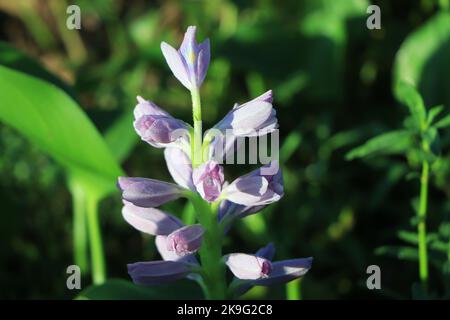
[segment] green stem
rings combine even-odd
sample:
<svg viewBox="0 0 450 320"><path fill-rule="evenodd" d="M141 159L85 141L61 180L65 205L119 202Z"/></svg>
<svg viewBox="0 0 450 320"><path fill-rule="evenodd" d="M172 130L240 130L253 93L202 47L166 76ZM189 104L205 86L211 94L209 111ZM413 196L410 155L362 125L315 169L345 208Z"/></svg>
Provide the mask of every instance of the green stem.
<svg viewBox="0 0 450 320"><path fill-rule="evenodd" d="M91 260L93 283L96 284L100 284L104 282L106 277L104 255L103 246L101 237L101 233L99 225L98 216L98 199L94 197L88 197L87 202L87 214L89 238L90 242L91 256Z"/></svg>
<svg viewBox="0 0 450 320"><path fill-rule="evenodd" d="M193 111L192 110L193 118L194 132L193 136L193 140L191 143L191 155L193 166L194 168L200 165L202 161L202 117L200 96L198 88L195 88L191 90L192 103Z"/></svg>
<svg viewBox="0 0 450 320"><path fill-rule="evenodd" d="M418 215L418 240L419 262L419 274L422 285L424 292L427 292L428 272L427 242L426 227L427 201L428 197L428 191L429 169L429 163L424 159L422 166L421 182L420 197L420 201Z"/></svg>
<svg viewBox="0 0 450 320"><path fill-rule="evenodd" d="M88 237L87 233L86 210L86 192L82 183L74 176L70 175L68 178L68 186L72 196L73 218L73 243L74 261L77 266L79 266L82 272L88 272Z"/></svg>
<svg viewBox="0 0 450 320"><path fill-rule="evenodd" d="M206 299L225 299L227 290L225 274L226 274L225 266L222 260L222 251L223 231L219 224L217 217L217 207L218 203L213 203L211 206L206 202L197 194L191 194L189 198L192 202L196 211L198 220L205 229L201 247L199 252L202 268L202 274Z"/></svg>
<svg viewBox="0 0 450 320"><path fill-rule="evenodd" d="M84 191L80 186L73 184L72 183L71 190L73 202L73 236L74 254L74 258L75 264L79 266L82 272L87 271L88 267L87 233L86 226L86 199Z"/></svg>
<svg viewBox="0 0 450 320"><path fill-rule="evenodd" d="M286 294L287 300L301 300L301 278L294 280L286 284Z"/></svg>

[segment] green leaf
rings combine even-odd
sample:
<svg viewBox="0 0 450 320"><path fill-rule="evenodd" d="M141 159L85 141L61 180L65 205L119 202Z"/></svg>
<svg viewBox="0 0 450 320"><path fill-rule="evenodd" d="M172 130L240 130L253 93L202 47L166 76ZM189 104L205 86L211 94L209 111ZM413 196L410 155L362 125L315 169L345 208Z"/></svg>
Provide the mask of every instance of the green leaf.
<svg viewBox="0 0 450 320"><path fill-rule="evenodd" d="M431 125L436 117L444 110L444 106L443 105L439 105L439 106L432 107L428 113L427 120L428 125Z"/></svg>
<svg viewBox="0 0 450 320"><path fill-rule="evenodd" d="M280 150L280 158L282 163L286 163L289 159L295 152L298 148L302 140L302 138L301 134L296 131L292 131L286 138Z"/></svg>
<svg viewBox="0 0 450 320"><path fill-rule="evenodd" d="M385 133L370 139L365 143L363 145L356 148L347 153L346 158L348 160L380 154L394 154L403 153L411 147L412 143L412 135L410 131L406 130L399 130Z"/></svg>
<svg viewBox="0 0 450 320"><path fill-rule="evenodd" d="M397 234L398 238L404 241L414 245L418 243L418 238L417 233L408 231L400 230Z"/></svg>
<svg viewBox="0 0 450 320"><path fill-rule="evenodd" d="M81 292L76 298L82 300L142 300L165 299L202 299L202 294L200 288L196 283L187 280L179 281L173 284L167 285L158 285L147 287L136 285L132 282L120 279L110 279L103 284L90 286Z"/></svg>
<svg viewBox="0 0 450 320"><path fill-rule="evenodd" d="M426 124L426 109L423 102L422 98L414 86L404 82L400 82L397 86L396 90L397 98L401 103L408 107L409 111L411 115L414 120L415 128L419 130L419 131L423 129Z"/></svg>
<svg viewBox="0 0 450 320"><path fill-rule="evenodd" d="M440 11L407 37L401 46L398 52L394 64L393 81L394 93L399 99L398 84L402 82L408 82L419 88L426 105L436 105L441 104L450 105L450 71L450 12L446 11Z"/></svg>
<svg viewBox="0 0 450 320"><path fill-rule="evenodd" d="M99 197L115 189L115 183L117 176L123 173L98 131L74 100L59 88L41 80L13 70L0 65L0 95L2 99L2 104L0 110L0 120L16 129L33 143L55 158L59 163L67 169L71 176L77 177L88 188Z"/></svg>
<svg viewBox="0 0 450 320"><path fill-rule="evenodd" d="M109 147L113 155L118 162L123 162L128 156L136 144L139 139L132 125L134 118L132 110L126 110L107 130L104 135L105 141Z"/></svg>
<svg viewBox="0 0 450 320"><path fill-rule="evenodd" d="M450 126L450 113L443 118L435 123L435 127L438 128L444 128Z"/></svg>
<svg viewBox="0 0 450 320"><path fill-rule="evenodd" d="M405 260L416 261L418 258L418 252L417 248L410 247L404 246L384 246L376 249L375 252L378 255L386 255L390 256L395 257L401 260Z"/></svg>

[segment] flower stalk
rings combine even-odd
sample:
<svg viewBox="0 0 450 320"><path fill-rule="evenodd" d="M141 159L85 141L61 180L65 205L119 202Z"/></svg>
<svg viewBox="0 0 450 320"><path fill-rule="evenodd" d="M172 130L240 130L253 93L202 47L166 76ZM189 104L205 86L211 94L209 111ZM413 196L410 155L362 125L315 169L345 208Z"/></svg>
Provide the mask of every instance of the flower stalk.
<svg viewBox="0 0 450 320"><path fill-rule="evenodd" d="M429 171L429 163L425 158L422 163L422 170L420 182L421 185L420 190L420 198L418 214L418 241L419 263L419 275L423 290L426 292L427 290L428 274L428 263L427 244L426 223L427 207L428 193ZM423 144L423 148L425 152L429 151L429 146L425 141Z"/></svg>
<svg viewBox="0 0 450 320"><path fill-rule="evenodd" d="M91 254L92 276L94 284L102 284L106 278L105 261L100 229L98 215L98 202L96 198L92 197L87 197L87 217L89 238L90 244Z"/></svg>
<svg viewBox="0 0 450 320"><path fill-rule="evenodd" d="M198 167L202 161L202 116L200 95L198 87L191 90L192 106L192 111L194 128L193 135L193 140L191 144L191 152L192 152L191 156L193 167L194 168Z"/></svg>
<svg viewBox="0 0 450 320"><path fill-rule="evenodd" d="M226 299L226 291L227 289L225 275L225 266L222 260L222 254L223 232L218 222L217 215L218 205L216 202L209 205L202 199L195 194L193 202L199 221L205 229L202 246L199 251L200 259L202 266L202 273L204 285L205 295L208 299L218 300L218 299Z"/></svg>

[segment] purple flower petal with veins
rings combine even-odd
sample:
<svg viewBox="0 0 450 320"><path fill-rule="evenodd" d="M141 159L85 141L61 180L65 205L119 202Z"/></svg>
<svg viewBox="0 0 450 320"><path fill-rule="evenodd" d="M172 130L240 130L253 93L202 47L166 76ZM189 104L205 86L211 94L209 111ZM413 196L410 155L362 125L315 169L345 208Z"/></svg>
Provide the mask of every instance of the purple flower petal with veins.
<svg viewBox="0 0 450 320"><path fill-rule="evenodd" d="M134 283L141 285L152 285L169 283L187 277L192 271L192 266L184 262L174 261L151 261L147 262L139 262L127 265L129 274L131 277Z"/></svg>
<svg viewBox="0 0 450 320"><path fill-rule="evenodd" d="M192 165L191 161L189 157L185 152L178 148L166 148L164 151L165 160L169 171L174 181L179 185L186 189L195 190L195 187L192 180Z"/></svg>
<svg viewBox="0 0 450 320"><path fill-rule="evenodd" d="M194 169L193 174L193 181L195 186L197 190L204 199L210 202L217 200L221 193L224 180L223 167L214 161L209 161L204 163L198 167Z"/></svg>
<svg viewBox="0 0 450 320"><path fill-rule="evenodd" d="M224 257L226 264L232 272L238 279L245 280L253 280L267 277L271 272L272 267L270 261L264 258L254 255L245 254L241 253L234 253L228 255Z"/></svg>
<svg viewBox="0 0 450 320"><path fill-rule="evenodd" d="M175 76L184 86L190 90L200 87L204 80L206 75L210 60L210 44L208 39L199 44L195 41L196 30L196 26L189 26L186 32L182 43L178 51L163 41L161 44L161 49L166 60L170 68Z"/></svg>
<svg viewBox="0 0 450 320"><path fill-rule="evenodd" d="M118 182L118 186L122 193L122 198L127 201L132 203L137 206L142 207L156 207L167 202L181 197L183 189L177 185L152 179L142 178L133 178L119 177Z"/></svg>
<svg viewBox="0 0 450 320"><path fill-rule="evenodd" d="M153 208L146 208L138 207L124 200L124 205L122 211L122 215L127 222L139 231L152 235L166 235L183 226L182 222L177 218L164 212L161 210Z"/></svg>
<svg viewBox="0 0 450 320"><path fill-rule="evenodd" d="M186 226L176 230L167 236L167 250L175 252L177 255L182 256L196 252L200 248L204 231L203 227L197 223L196 225L192 225Z"/></svg>

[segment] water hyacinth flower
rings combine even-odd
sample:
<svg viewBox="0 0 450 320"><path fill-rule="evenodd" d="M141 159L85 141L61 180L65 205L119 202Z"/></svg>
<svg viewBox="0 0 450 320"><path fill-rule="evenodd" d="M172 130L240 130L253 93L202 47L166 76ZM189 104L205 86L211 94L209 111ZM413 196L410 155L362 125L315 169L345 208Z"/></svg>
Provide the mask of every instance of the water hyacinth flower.
<svg viewBox="0 0 450 320"><path fill-rule="evenodd" d="M134 123L134 128L143 141L145 141L151 145L159 148L166 147L182 139L187 140L188 138L188 131L189 125L184 122L173 117L152 102L146 100L139 96L137 97L138 103L134 111L135 120Z"/></svg>
<svg viewBox="0 0 450 320"><path fill-rule="evenodd" d="M207 135L202 142L201 111L199 88L205 78L209 62L209 41L198 44L195 39L196 27L189 27L179 51L164 43L160 46L170 68L178 80L192 92L194 128L180 120L173 117L155 104L140 97L134 112L134 127L141 139L154 147L163 148L167 168L175 183L164 182L152 179L119 177L118 182L124 205L122 211L123 218L137 230L155 236L155 245L163 260L128 264L128 272L136 284L147 285L166 283L185 278L200 282L207 298L225 299L229 292L222 264L225 263L237 279L237 286L231 286L231 290L242 293L255 285L268 285L286 282L304 275L311 268L312 258L272 262L275 250L272 244L260 249L256 254L232 253L221 257L223 238L235 220L260 211L268 205L280 200L284 193L282 173L277 161L273 161L228 183L225 178L224 168L214 160L210 147L220 140ZM274 131L278 126L271 89L255 99L241 105L237 104L213 129L219 133L231 130L234 137L264 135ZM187 198L193 206L196 222L187 226L174 215L154 208L181 197ZM197 252L201 259L197 260Z"/></svg>
<svg viewBox="0 0 450 320"><path fill-rule="evenodd" d="M179 50L174 49L173 47L164 42L161 43L161 49L168 65L176 78L189 90L200 87L204 80L205 79L210 60L210 44L209 39L207 39L198 45L195 38L196 34L196 26L189 26L185 34L184 38Z"/></svg>
<svg viewBox="0 0 450 320"><path fill-rule="evenodd" d="M217 200L221 193L223 182L224 184L224 178L223 167L214 161L209 161L204 163L197 168L193 172L193 182L197 190L200 194L206 201L211 202Z"/></svg>
<svg viewBox="0 0 450 320"><path fill-rule="evenodd" d="M124 205L122 210L122 214L125 220L136 229L150 235L168 235L179 228L183 227L183 223L177 218L158 209L152 208L145 208L136 206L124 200Z"/></svg>
<svg viewBox="0 0 450 320"><path fill-rule="evenodd" d="M270 133L278 127L278 122L276 116L276 112L272 105L273 98L272 97L272 91L269 90L258 97L242 105L236 104L230 112L219 122L213 128L224 132L227 130L232 130L232 134L236 136L258 136Z"/></svg>
<svg viewBox="0 0 450 320"><path fill-rule="evenodd" d="M202 226L198 224L186 226L176 230L167 236L167 251L173 251L180 256L184 256L196 252L200 247L204 230Z"/></svg>
<svg viewBox="0 0 450 320"><path fill-rule="evenodd" d="M284 193L282 174L277 162L274 161L265 166L240 177L234 181L224 189L224 198L234 203L250 207L259 206L263 206L280 200ZM275 170L265 170L265 169L273 168ZM248 211L253 211L249 207Z"/></svg>
<svg viewBox="0 0 450 320"><path fill-rule="evenodd" d="M134 283L142 285L151 285L164 284L185 278L191 273L193 272L193 266L187 263L178 261L151 261L147 262L139 262L127 265L128 272Z"/></svg>
<svg viewBox="0 0 450 320"><path fill-rule="evenodd" d="M239 291L247 290L252 286L258 285L267 286L284 283L291 281L302 276L308 272L312 265L312 257L297 259L285 260L274 262L269 261L273 258L275 252L275 248L271 242L267 246L259 250L255 255L236 253L226 256L226 264L237 279L244 280L254 280L243 284Z"/></svg>
<svg viewBox="0 0 450 320"><path fill-rule="evenodd" d="M142 207L157 207L167 202L178 198L182 196L183 188L174 184L152 179L142 178L135 178L119 177L118 182L118 186L122 193L122 198L127 201L132 203L137 206Z"/></svg>
<svg viewBox="0 0 450 320"><path fill-rule="evenodd" d="M233 253L225 256L225 262L226 264L236 277L242 280L254 280L267 277L271 271L272 267L270 261L264 258L254 255L245 254L241 253Z"/></svg>

